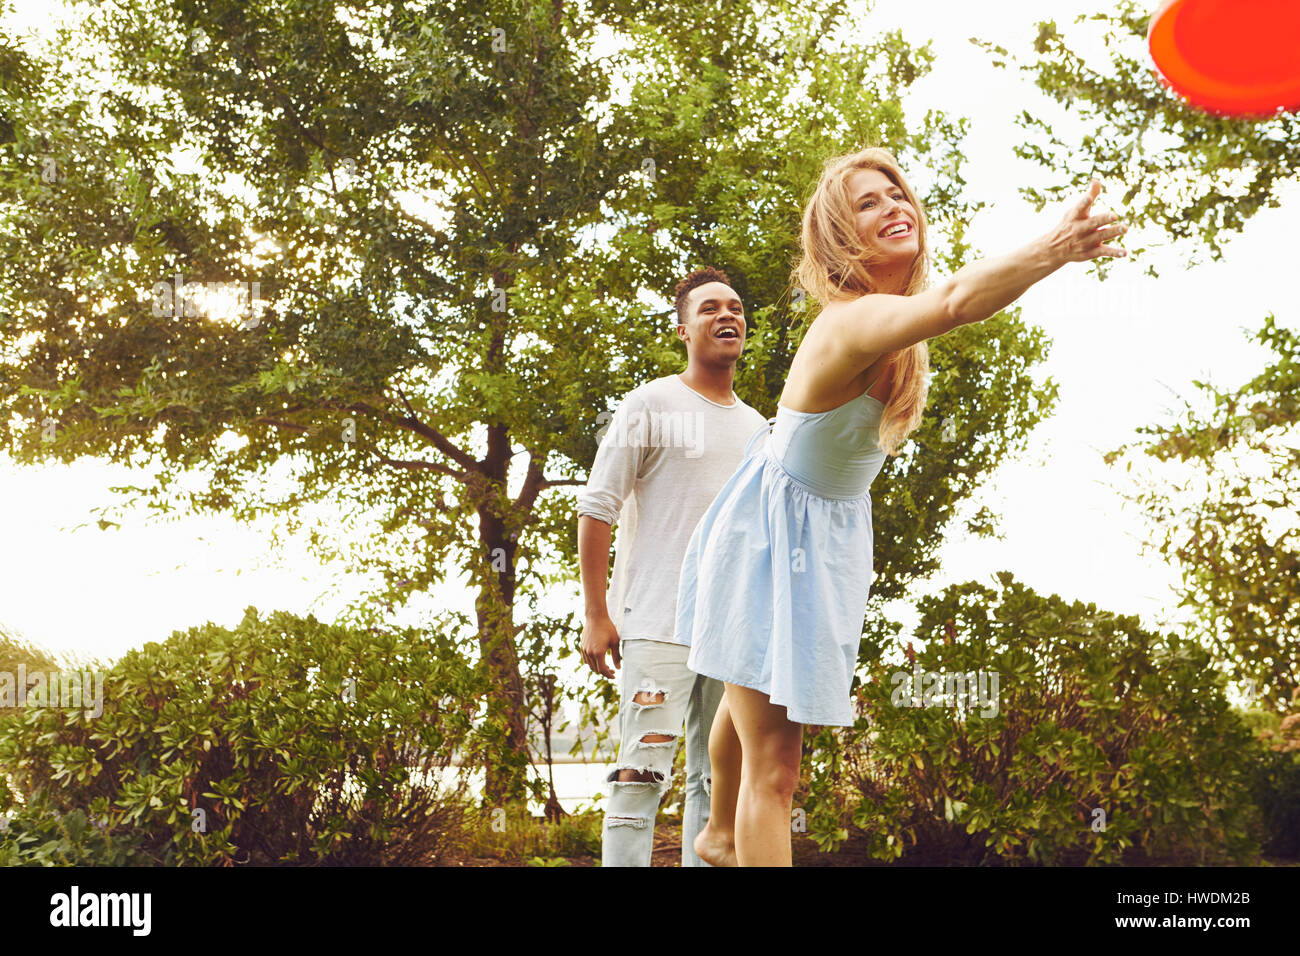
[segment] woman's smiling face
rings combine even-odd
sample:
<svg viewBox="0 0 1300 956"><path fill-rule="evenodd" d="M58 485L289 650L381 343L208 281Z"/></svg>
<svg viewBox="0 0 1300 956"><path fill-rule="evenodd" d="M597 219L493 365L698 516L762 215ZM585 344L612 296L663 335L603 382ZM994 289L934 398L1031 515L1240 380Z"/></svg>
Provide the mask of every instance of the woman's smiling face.
<svg viewBox="0 0 1300 956"><path fill-rule="evenodd" d="M879 257L872 267L874 272L879 266L883 271L892 271L899 266L908 267L919 252L917 212L901 188L892 182L886 174L876 169L860 169L853 172L847 180L856 224L862 241Z"/></svg>

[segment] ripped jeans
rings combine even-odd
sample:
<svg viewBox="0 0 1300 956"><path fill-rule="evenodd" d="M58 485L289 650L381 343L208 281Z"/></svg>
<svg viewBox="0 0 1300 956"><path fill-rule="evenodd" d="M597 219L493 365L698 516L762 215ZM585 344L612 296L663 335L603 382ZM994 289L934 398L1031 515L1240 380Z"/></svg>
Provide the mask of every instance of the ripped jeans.
<svg viewBox="0 0 1300 956"><path fill-rule="evenodd" d="M712 721L725 689L722 683L687 669L688 646L649 640L630 639L621 642L620 709L621 738L615 770L606 778L608 796L602 831L602 866L651 866L655 818L661 797L668 787L684 721L686 742L686 772L682 840L682 866L709 866L693 851L694 838L708 821L710 773L708 743ZM653 780L618 781L619 770L632 770L653 776Z"/></svg>

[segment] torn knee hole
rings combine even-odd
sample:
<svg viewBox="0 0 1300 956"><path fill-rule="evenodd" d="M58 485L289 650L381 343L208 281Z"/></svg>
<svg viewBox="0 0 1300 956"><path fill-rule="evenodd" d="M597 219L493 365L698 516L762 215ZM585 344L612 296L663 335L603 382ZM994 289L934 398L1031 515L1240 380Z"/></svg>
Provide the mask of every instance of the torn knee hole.
<svg viewBox="0 0 1300 956"><path fill-rule="evenodd" d="M660 733L646 733L639 738L641 743L670 743L676 739L675 735Z"/></svg>
<svg viewBox="0 0 1300 956"><path fill-rule="evenodd" d="M620 767L609 775L606 782L630 784L662 784L664 780L664 774L650 768Z"/></svg>
<svg viewBox="0 0 1300 956"><path fill-rule="evenodd" d="M633 702L643 707L650 706L662 705L666 698L665 692L661 690L641 690L636 693L633 698Z"/></svg>
<svg viewBox="0 0 1300 956"><path fill-rule="evenodd" d="M608 827L618 827L622 826L638 828L639 829L644 828L648 825L648 821L642 817L606 816L605 820Z"/></svg>
<svg viewBox="0 0 1300 956"><path fill-rule="evenodd" d="M662 774L658 774L652 771L621 770L618 774L617 782L660 782L662 779Z"/></svg>

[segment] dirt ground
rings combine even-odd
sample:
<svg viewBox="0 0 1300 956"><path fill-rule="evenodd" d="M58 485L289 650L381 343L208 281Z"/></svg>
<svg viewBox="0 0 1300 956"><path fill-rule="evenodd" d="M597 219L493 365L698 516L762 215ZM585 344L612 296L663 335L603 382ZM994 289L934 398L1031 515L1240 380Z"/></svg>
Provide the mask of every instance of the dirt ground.
<svg viewBox="0 0 1300 956"><path fill-rule="evenodd" d="M834 853L826 854L820 852L815 842L805 835L793 834L793 865L797 867L872 867L891 866L869 856L865 844L851 838ZM661 821L656 825L654 848L652 852L652 867L678 867L681 861L681 825ZM488 858L472 858L461 861L456 865L474 867L514 867L526 865L519 861L504 861ZM570 866L593 867L599 864L598 856L567 857ZM1300 867L1300 860L1287 860L1264 857L1263 864L1273 866Z"/></svg>
<svg viewBox="0 0 1300 956"><path fill-rule="evenodd" d="M796 833L793 837L793 865L801 867L843 866L880 866L887 865L867 857L864 847L856 846L850 841L834 854L822 854L811 839ZM681 863L681 825L661 821L656 825L652 862L653 867L678 867ZM458 866L477 867L508 867L525 865L518 861L505 861L489 858L469 858L458 862ZM589 867L598 865L598 858L589 856L567 857L570 866Z"/></svg>

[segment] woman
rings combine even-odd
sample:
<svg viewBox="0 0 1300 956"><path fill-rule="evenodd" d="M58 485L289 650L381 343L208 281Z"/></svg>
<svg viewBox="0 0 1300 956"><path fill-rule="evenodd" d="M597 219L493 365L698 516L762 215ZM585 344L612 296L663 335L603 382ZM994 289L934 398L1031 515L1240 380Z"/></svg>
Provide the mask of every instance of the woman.
<svg viewBox="0 0 1300 956"><path fill-rule="evenodd" d="M885 460L920 423L927 396L928 339L995 314L1067 262L1127 254L1105 243L1126 231L1113 213L1089 214L1101 186L1096 180L1055 229L1012 254L973 263L929 289L925 212L888 150L870 148L828 161L802 219L802 257L793 276L823 306L795 354L772 426L755 434L745 459L696 527L682 568L675 639L691 646L688 667L724 682L726 689L710 733L711 819L694 844L699 857L714 865L785 865L791 864L790 817L805 724L847 726L854 722L850 693L872 574L871 484Z"/></svg>

